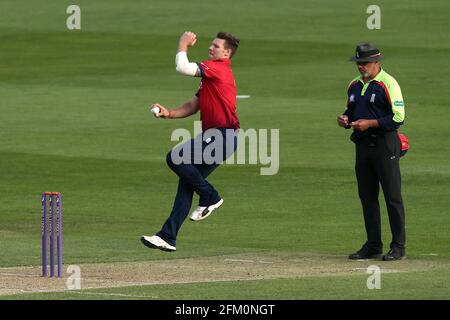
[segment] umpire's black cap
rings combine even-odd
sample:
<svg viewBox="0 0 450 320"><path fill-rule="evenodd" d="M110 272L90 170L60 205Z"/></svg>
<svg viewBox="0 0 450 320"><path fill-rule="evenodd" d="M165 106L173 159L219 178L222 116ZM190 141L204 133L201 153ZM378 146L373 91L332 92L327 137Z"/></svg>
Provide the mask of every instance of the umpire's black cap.
<svg viewBox="0 0 450 320"><path fill-rule="evenodd" d="M361 43L356 46L356 51L355 56L351 57L349 61L362 62L370 62L379 61L383 59L384 58L375 44L368 42L364 43Z"/></svg>

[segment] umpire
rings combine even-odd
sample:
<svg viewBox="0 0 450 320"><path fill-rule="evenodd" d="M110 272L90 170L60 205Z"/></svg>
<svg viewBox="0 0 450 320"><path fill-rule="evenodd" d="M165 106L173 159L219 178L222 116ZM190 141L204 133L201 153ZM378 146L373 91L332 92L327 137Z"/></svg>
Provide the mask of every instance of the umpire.
<svg viewBox="0 0 450 320"><path fill-rule="evenodd" d="M401 144L396 130L404 123L405 108L401 90L396 80L381 68L380 61L383 57L378 48L373 43L363 43L356 46L356 55L349 60L355 61L360 75L351 82L348 88L347 110L337 118L338 125L347 129L354 128L350 139L356 144L356 157L355 168L358 185L358 191L363 209L367 240L360 250L350 255L349 259L382 259L386 261L405 259L405 214L401 192L401 179L399 163ZM381 221L378 197L380 183L382 187L387 208L392 236L389 252L382 257Z"/></svg>

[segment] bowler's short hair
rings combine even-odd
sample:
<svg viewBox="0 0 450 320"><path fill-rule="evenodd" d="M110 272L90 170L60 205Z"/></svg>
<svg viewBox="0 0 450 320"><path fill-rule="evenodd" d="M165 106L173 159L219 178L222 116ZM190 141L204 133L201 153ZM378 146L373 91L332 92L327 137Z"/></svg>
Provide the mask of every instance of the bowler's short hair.
<svg viewBox="0 0 450 320"><path fill-rule="evenodd" d="M231 49L230 59L234 54L235 54L239 45L240 39L230 33L226 32L219 32L216 37L220 39L221 39L225 40L225 49Z"/></svg>

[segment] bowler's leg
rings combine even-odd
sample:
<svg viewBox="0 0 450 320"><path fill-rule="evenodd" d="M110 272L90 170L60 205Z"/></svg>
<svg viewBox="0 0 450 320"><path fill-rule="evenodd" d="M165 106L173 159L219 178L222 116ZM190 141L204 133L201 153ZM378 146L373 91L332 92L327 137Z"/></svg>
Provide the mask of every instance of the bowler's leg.
<svg viewBox="0 0 450 320"><path fill-rule="evenodd" d="M179 230L186 217L188 214L192 204L193 193L193 189L185 182L181 179L179 179L178 187L177 192L171 213L170 215L162 227L161 231L156 234L159 236L171 245L176 246L176 238Z"/></svg>
<svg viewBox="0 0 450 320"><path fill-rule="evenodd" d="M177 192L171 213L170 215L162 227L161 231L157 233L157 235L173 246L176 246L176 241L177 235L181 226L189 213L191 208L194 190L187 182L180 178L179 180ZM199 171L203 178L206 178L218 165L196 165L198 171Z"/></svg>
<svg viewBox="0 0 450 320"><path fill-rule="evenodd" d="M194 191L198 193L200 197L200 206L208 206L219 201L221 199L218 193L210 183L206 179L219 165L219 163L209 164L204 163L194 164L195 152L200 151L195 149L195 140L192 140L187 143L191 151L191 159L190 163L184 163L176 164L173 160L174 158L172 153L174 150L168 153L166 160L169 167L180 177L177 192L171 214L163 226L161 230L157 235L175 247L177 234L188 214L192 204L192 199ZM237 142L237 136L232 136L234 149L227 153L233 152L236 148ZM229 156L225 151L223 155ZM195 139L202 139L200 136ZM178 152L183 148L178 148ZM201 152L204 146L202 145Z"/></svg>
<svg viewBox="0 0 450 320"><path fill-rule="evenodd" d="M194 164L194 156L193 154L190 163L176 163L173 161L174 157L171 150L167 155L166 160L169 167L200 196L201 202L202 200L204 206L210 205L215 203L220 200L220 196L213 186L207 181L200 171L198 165ZM191 153L195 152L193 144L194 144L194 140L191 140L192 146Z"/></svg>

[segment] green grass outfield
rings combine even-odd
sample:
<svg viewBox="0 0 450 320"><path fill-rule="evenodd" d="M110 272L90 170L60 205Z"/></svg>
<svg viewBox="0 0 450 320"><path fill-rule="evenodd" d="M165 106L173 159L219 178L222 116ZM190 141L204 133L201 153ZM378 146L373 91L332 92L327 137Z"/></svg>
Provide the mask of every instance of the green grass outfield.
<svg viewBox="0 0 450 320"><path fill-rule="evenodd" d="M366 8L373 2L349 1L278 1L275 7L273 1L162 1L76 1L81 8L81 31L67 31L65 10L71 1L46 1L1 0L0 9L0 267L35 266L40 265L40 192L61 191L64 195L64 264L131 262L241 254L265 251L344 255L359 248L365 236L354 174L354 147L348 138L349 132L337 127L335 117L345 109L347 84L357 73L354 65L347 62L357 42L371 40L378 44L386 57L382 66L400 82L406 105L406 120L402 130L410 139L411 150L401 162L407 219L407 252L409 259L436 262L436 269L383 275L383 290L360 291L367 275L355 275L215 283L180 284L103 289L99 291L134 296L155 296L159 299L271 299L401 298L414 299L450 299L449 270L440 268L439 263L449 263L450 128L448 124L450 35L449 4L447 0L415 1L376 1L382 11L382 30L368 30ZM194 61L205 59L210 41L219 30L231 31L241 37L241 46L232 64L239 95L251 95L250 99L238 100L238 114L243 128L280 128L280 170L276 176L260 176L260 165L224 165L209 178L225 199L224 205L214 216L198 224L186 221L179 234L176 253L170 254L147 249L139 241L140 235L157 232L170 211L178 179L165 165L165 154L175 143L170 141L170 135L175 128L193 129L192 121L199 116L177 121L156 120L148 111L148 104L156 102L174 107L191 98L196 91L199 80L175 74L174 57L179 35L186 30L196 31L199 40L188 56ZM12 297L39 299L99 299L101 295L61 293L42 293ZM389 245L390 235L384 201L381 196L385 248Z"/></svg>

